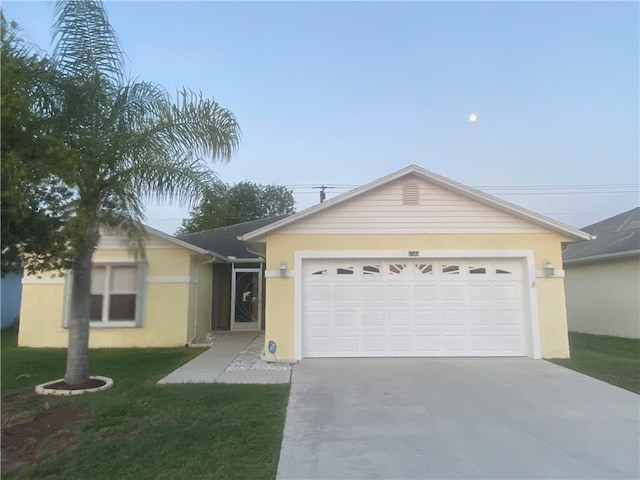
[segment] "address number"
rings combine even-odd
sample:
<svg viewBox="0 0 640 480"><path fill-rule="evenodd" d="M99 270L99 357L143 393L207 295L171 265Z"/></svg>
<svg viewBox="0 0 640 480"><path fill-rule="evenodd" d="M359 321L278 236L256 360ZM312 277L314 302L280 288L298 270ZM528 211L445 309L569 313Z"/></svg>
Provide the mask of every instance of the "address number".
<svg viewBox="0 0 640 480"><path fill-rule="evenodd" d="M408 254L411 257L418 257L419 255L419 251L409 251Z"/></svg>

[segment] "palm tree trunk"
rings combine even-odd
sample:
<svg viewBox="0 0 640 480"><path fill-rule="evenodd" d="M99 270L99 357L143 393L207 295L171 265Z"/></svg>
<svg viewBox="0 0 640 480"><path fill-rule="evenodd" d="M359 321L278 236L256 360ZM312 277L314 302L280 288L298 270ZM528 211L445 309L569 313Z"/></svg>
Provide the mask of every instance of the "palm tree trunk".
<svg viewBox="0 0 640 480"><path fill-rule="evenodd" d="M68 336L68 344L66 368L64 380L68 385L78 385L89 381L89 359L88 354L89 332L90 304L91 272L93 249L87 249L87 251L80 254L75 261L73 270L70 314Z"/></svg>

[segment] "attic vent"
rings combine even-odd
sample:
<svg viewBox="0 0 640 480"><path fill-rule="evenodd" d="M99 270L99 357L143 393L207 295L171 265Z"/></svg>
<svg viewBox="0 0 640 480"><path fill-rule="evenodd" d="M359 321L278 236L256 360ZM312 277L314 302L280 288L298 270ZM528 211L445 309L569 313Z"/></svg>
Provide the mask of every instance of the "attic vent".
<svg viewBox="0 0 640 480"><path fill-rule="evenodd" d="M419 205L419 198L418 183L404 183L403 186L403 205Z"/></svg>

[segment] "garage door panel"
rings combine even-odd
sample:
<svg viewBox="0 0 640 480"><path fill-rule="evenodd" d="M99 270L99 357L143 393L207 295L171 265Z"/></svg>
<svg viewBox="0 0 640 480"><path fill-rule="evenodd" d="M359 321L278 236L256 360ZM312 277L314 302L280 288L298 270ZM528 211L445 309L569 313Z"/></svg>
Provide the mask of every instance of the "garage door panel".
<svg viewBox="0 0 640 480"><path fill-rule="evenodd" d="M406 309L408 310L390 310L388 313L388 317L387 325L394 327L408 326L413 324L413 311Z"/></svg>
<svg viewBox="0 0 640 480"><path fill-rule="evenodd" d="M464 285L460 284L455 285L442 285L440 288L440 299L443 301L461 301L465 299L465 290Z"/></svg>
<svg viewBox="0 0 640 480"><path fill-rule="evenodd" d="M303 261L303 356L471 356L527 355L528 349L524 304L525 290L522 275L523 269L519 260L454 260L440 259L426 260L352 259L316 262L312 269ZM312 270L325 273L313 275Z"/></svg>
<svg viewBox="0 0 640 480"><path fill-rule="evenodd" d="M387 296L388 301L394 301L411 302L413 298L413 285L406 284L408 285L390 285L386 288Z"/></svg>
<svg viewBox="0 0 640 480"><path fill-rule="evenodd" d="M440 312L437 310L421 310L423 309L414 311L414 323L416 327L427 326L436 326L440 324Z"/></svg>
<svg viewBox="0 0 640 480"><path fill-rule="evenodd" d="M332 320L332 313L328 310L320 311L311 311L306 315L309 331L320 330L325 329L331 326Z"/></svg>
<svg viewBox="0 0 640 480"><path fill-rule="evenodd" d="M333 340L334 349L336 353L341 354L339 353L346 354L353 352L356 352L360 350L359 346L360 340L359 335L345 335L343 336L336 336Z"/></svg>
<svg viewBox="0 0 640 480"><path fill-rule="evenodd" d="M438 300L438 286L434 284L435 285L416 285L414 289L414 297L416 302L432 302Z"/></svg>
<svg viewBox="0 0 640 480"><path fill-rule="evenodd" d="M409 353L413 351L413 337L408 335L392 335L394 334L388 336L388 349L389 353L394 354L404 354Z"/></svg>
<svg viewBox="0 0 640 480"><path fill-rule="evenodd" d="M487 302L493 300L493 289L491 285L485 284L481 284L479 285L469 285L467 288L468 294L468 300L473 301Z"/></svg>
<svg viewBox="0 0 640 480"><path fill-rule="evenodd" d="M441 310L440 315L441 325L445 327L450 326L465 326L467 322L467 315L465 310Z"/></svg>
<svg viewBox="0 0 640 480"><path fill-rule="evenodd" d="M385 297L385 290L384 285L370 285L365 284L360 287L361 297L362 301L371 302L384 301Z"/></svg>
<svg viewBox="0 0 640 480"><path fill-rule="evenodd" d="M382 335L374 336L364 335L362 338L362 352L369 356L383 356L386 352L386 344L387 340L386 335Z"/></svg>
<svg viewBox="0 0 640 480"><path fill-rule="evenodd" d="M438 354L442 351L441 338L440 336L418 335L415 338L415 346L417 351L424 354Z"/></svg>
<svg viewBox="0 0 640 480"><path fill-rule="evenodd" d="M337 310L334 314L334 320L333 324L337 327L344 326L354 326L359 325L359 312L352 310Z"/></svg>
<svg viewBox="0 0 640 480"><path fill-rule="evenodd" d="M386 312L378 310L362 310L361 315L361 324L363 327L376 326L384 326L386 323Z"/></svg>
<svg viewBox="0 0 640 480"><path fill-rule="evenodd" d="M334 292L334 300L339 301L352 301L359 298L359 289L357 285L336 285Z"/></svg>

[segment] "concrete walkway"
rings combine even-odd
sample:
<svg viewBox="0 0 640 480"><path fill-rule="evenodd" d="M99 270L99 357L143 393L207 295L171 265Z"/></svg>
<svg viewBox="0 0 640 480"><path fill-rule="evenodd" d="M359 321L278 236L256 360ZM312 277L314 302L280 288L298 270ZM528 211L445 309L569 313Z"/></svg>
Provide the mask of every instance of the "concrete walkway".
<svg viewBox="0 0 640 480"><path fill-rule="evenodd" d="M231 333L221 342L208 349L200 355L177 369L157 382L160 384L207 383L261 384L267 384L290 383L291 370L279 371L263 370L225 371L230 364L244 351L259 334L258 332Z"/></svg>
<svg viewBox="0 0 640 480"><path fill-rule="evenodd" d="M277 476L278 480L347 479L640 479L639 396L633 393L542 360L524 359L390 359L303 359L294 369Z"/></svg>

